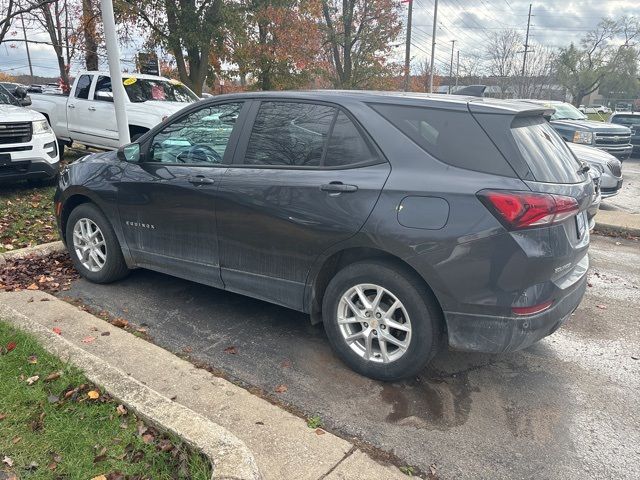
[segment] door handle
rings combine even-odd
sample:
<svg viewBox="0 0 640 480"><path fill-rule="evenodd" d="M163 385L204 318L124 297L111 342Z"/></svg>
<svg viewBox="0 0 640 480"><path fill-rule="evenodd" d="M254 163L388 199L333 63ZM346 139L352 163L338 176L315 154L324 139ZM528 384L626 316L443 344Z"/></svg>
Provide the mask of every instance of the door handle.
<svg viewBox="0 0 640 480"><path fill-rule="evenodd" d="M75 105L71 104L69 104L66 106L70 109L76 108L75 107Z"/></svg>
<svg viewBox="0 0 640 480"><path fill-rule="evenodd" d="M359 188L355 185L345 184L335 181L337 182L332 182L328 184L321 185L320 189L327 192L334 193L341 193L356 192Z"/></svg>
<svg viewBox="0 0 640 480"><path fill-rule="evenodd" d="M210 178L200 175L197 175L193 176L189 176L188 178L188 182L193 184L196 185L205 185L212 184L214 183L214 179Z"/></svg>
<svg viewBox="0 0 640 480"><path fill-rule="evenodd" d="M87 108L89 109L87 110L92 111L96 111L96 108L92 106L91 106Z"/></svg>

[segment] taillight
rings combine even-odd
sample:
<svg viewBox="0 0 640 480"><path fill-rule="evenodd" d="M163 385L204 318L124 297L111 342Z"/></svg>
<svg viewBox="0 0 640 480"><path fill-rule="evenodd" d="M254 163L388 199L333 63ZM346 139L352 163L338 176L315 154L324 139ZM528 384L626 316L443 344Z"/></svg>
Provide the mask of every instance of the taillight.
<svg viewBox="0 0 640 480"><path fill-rule="evenodd" d="M579 205L575 198L566 196L540 193L491 190L482 190L476 195L488 209L509 229L521 229L539 226L548 226L562 221L578 213Z"/></svg>

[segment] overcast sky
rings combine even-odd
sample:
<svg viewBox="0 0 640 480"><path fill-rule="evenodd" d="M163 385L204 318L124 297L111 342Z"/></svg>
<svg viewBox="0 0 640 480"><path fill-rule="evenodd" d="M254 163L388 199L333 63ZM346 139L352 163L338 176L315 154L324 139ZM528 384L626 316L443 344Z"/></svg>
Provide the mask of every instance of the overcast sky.
<svg viewBox="0 0 640 480"><path fill-rule="evenodd" d="M487 33L509 28L517 29L524 35L526 31L527 16L530 0L439 0L436 61L441 67L448 66L451 52L451 40L456 39L455 49L460 51L461 58L476 53L482 53ZM603 16L616 17L623 15L635 15L640 17L640 0L587 0L577 1L547 0L533 2L531 28L531 42L554 47L566 46L572 41L578 41L585 32L593 28ZM430 55L434 0L414 0L412 55L416 60ZM0 47L0 71L8 73L28 73L26 53L22 42L11 43L10 35ZM57 76L57 65L52 48L45 45L30 45L35 75ZM133 69L134 47L129 46L122 51L125 68ZM49 40L45 35L30 30L28 38L36 40ZM398 46L397 51L398 60L403 58L403 46ZM16 38L21 38L22 31L14 27ZM72 67L72 74L82 67L78 64Z"/></svg>

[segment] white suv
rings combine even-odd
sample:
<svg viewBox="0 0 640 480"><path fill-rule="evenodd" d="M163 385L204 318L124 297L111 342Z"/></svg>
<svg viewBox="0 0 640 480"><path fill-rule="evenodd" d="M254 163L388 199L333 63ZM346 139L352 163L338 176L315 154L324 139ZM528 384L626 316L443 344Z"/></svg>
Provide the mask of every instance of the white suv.
<svg viewBox="0 0 640 480"><path fill-rule="evenodd" d="M57 177L59 170L59 153L56 138L45 117L41 114L23 107L18 99L5 88L0 85L0 181L31 180L39 180L50 181Z"/></svg>

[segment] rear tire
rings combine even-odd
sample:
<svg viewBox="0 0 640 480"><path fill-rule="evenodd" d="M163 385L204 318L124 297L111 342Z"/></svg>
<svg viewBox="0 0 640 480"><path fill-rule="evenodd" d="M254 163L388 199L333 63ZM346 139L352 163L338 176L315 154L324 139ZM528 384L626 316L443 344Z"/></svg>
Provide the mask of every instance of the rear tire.
<svg viewBox="0 0 640 480"><path fill-rule="evenodd" d="M75 267L83 277L95 283L109 283L125 277L130 272L123 257L121 248L112 226L102 212L94 205L90 203L84 203L74 209L67 220L65 236L68 250Z"/></svg>
<svg viewBox="0 0 640 480"><path fill-rule="evenodd" d="M360 374L378 380L393 381L412 376L420 372L437 352L441 334L442 314L435 298L424 282L413 272L391 262L382 260L357 262L346 267L337 273L328 285L323 300L323 321L330 344L336 353L347 365Z"/></svg>

